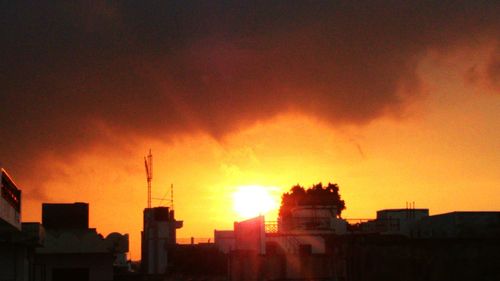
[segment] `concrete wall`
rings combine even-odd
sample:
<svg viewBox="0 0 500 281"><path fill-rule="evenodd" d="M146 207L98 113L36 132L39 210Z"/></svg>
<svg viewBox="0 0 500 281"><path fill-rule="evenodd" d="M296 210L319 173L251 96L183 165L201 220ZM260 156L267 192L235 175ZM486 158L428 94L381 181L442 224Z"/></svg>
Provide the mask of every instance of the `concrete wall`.
<svg viewBox="0 0 500 281"><path fill-rule="evenodd" d="M500 237L500 212L452 212L428 217L418 222L412 229L412 236L422 238L489 238Z"/></svg>
<svg viewBox="0 0 500 281"><path fill-rule="evenodd" d="M311 254L324 254L326 250L325 247L325 242L323 237L318 235L267 235L266 238L266 243L276 243L284 252L289 254L298 253L301 245L311 245Z"/></svg>
<svg viewBox="0 0 500 281"><path fill-rule="evenodd" d="M331 237L327 241L327 250L325 254L287 254L277 251L269 251L264 255L260 255L255 251L235 251L231 253L229 263L229 276L231 281L298 280L376 281L467 281L500 281L500 238L482 239L413 239L399 235L347 235L342 237Z"/></svg>
<svg viewBox="0 0 500 281"><path fill-rule="evenodd" d="M33 277L33 253L25 246L21 244L7 243L0 243L0 281L31 281Z"/></svg>
<svg viewBox="0 0 500 281"><path fill-rule="evenodd" d="M167 207L157 207L153 208L145 208L143 214L143 230L141 239L141 269L144 273L151 274L164 274L167 272L169 264L170 264L168 250L175 245L176 239L176 229L181 228L182 226L182 221L175 221L174 212Z"/></svg>
<svg viewBox="0 0 500 281"><path fill-rule="evenodd" d="M237 250L249 250L256 251L260 254L265 254L265 235L264 216L258 216L258 217L239 222L234 222L235 248Z"/></svg>
<svg viewBox="0 0 500 281"><path fill-rule="evenodd" d="M260 255L255 251L235 251L231 253L229 261L229 279L232 281L253 281L276 280L309 280L332 279L333 275L332 258L330 255L302 255L296 254L292 255L272 254Z"/></svg>
<svg viewBox="0 0 500 281"><path fill-rule="evenodd" d="M77 202L75 203L42 203L42 223L45 228L52 229L89 229L89 203Z"/></svg>
<svg viewBox="0 0 500 281"><path fill-rule="evenodd" d="M16 185L12 179L4 169L0 167L0 232L6 230L11 230L11 228L16 231L21 231L21 192Z"/></svg>
<svg viewBox="0 0 500 281"><path fill-rule="evenodd" d="M20 231L21 229L21 214L14 209L1 195L0 197L0 231L5 230L11 230L9 229Z"/></svg>
<svg viewBox="0 0 500 281"><path fill-rule="evenodd" d="M89 273L89 281L109 281L113 280L113 256L109 253L88 253L86 254L81 253L77 254L37 254L35 261L35 281L52 280L54 269L62 269L81 268L88 269Z"/></svg>
<svg viewBox="0 0 500 281"><path fill-rule="evenodd" d="M218 249L222 252L226 254L228 254L230 251L235 249L235 238L234 231L221 231L215 230L214 233L214 242Z"/></svg>
<svg viewBox="0 0 500 281"><path fill-rule="evenodd" d="M397 281L401 280L414 281L436 281L451 280L455 281L476 280L492 281L500 279L500 239L411 239L400 236L380 235L378 236L355 236L345 237L332 243L333 266L337 280L362 281Z"/></svg>
<svg viewBox="0 0 500 281"><path fill-rule="evenodd" d="M376 222L377 230L384 233L391 234L401 234L409 236L414 223L424 218L429 216L429 209L390 209L388 210L383 210L377 211L377 217Z"/></svg>
<svg viewBox="0 0 500 281"><path fill-rule="evenodd" d="M341 219L336 217L336 206L310 205L312 206L298 206L291 211L291 217L279 221L279 232L293 233L324 234L330 233L341 234L345 234L347 230L347 222Z"/></svg>

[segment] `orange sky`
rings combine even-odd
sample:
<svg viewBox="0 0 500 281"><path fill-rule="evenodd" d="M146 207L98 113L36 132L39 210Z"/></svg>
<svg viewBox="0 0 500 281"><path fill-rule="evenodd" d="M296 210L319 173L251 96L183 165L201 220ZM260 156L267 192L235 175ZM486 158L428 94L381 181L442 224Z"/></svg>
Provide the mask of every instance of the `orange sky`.
<svg viewBox="0 0 500 281"><path fill-rule="evenodd" d="M212 237L214 229L231 229L234 221L241 219L232 208L232 194L240 186L257 185L266 187L276 200L293 185L336 182L347 207L344 218L371 218L377 209L405 207L407 201L416 202L416 207L428 207L432 214L457 210L500 210L500 36L499 4L493 1L382 2L328 1L311 2L289 1L207 1L196 4L187 1L141 2L104 2L96 6L84 1L65 4L10 2L0 12L4 24L0 31L3 41L0 47L0 122L0 162L23 190L22 221L41 221L41 202L88 202L90 206L90 225L105 235L113 231L130 234L131 259L139 259L143 209L146 205L146 178L143 159L151 147L154 157L153 198L166 198L163 202L154 199L153 205L168 204L170 183L175 184L175 216L185 222L177 237ZM268 221L277 219L275 210L267 215Z"/></svg>
<svg viewBox="0 0 500 281"><path fill-rule="evenodd" d="M500 210L500 96L490 87L480 87L464 81L463 76L472 57L457 53L446 59L435 59L431 56L419 65L419 73L425 82L426 97L412 103L402 115L378 119L364 126L332 126L310 116L286 113L267 121L243 128L218 140L203 134L193 134L163 139L132 138L118 148L99 146L90 147L80 154L66 159L60 156L47 157L46 162L57 176L43 183L41 187L47 189L51 202L68 202L81 201L90 203L90 225L104 234L114 231L130 234L131 258L138 259L140 255L140 232L142 225L142 210L146 204L146 182L142 156L152 147L154 162L153 197L163 197L173 182L175 189L175 207L177 219L184 220L184 227L178 233L178 237L212 237L214 229L231 229L233 221L240 219L232 208L232 193L240 185L260 185L268 187L276 200L295 183L307 186L319 182L337 182L340 186L340 192L347 205L344 218L373 218L377 209L405 207L405 201L416 201L416 207L429 208L432 214L457 210ZM25 194L23 205L23 221L40 221L41 202ZM272 212L265 218L275 220L277 212ZM153 206L161 203L157 200L153 200Z"/></svg>

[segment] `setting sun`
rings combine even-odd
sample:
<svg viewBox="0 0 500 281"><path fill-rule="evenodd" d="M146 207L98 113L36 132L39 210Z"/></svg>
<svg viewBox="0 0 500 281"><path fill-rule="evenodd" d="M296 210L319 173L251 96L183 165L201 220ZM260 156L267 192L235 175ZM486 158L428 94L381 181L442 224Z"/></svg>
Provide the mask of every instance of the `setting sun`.
<svg viewBox="0 0 500 281"><path fill-rule="evenodd" d="M259 215L263 215L277 208L277 203L274 197L269 192L268 188L262 186L254 185L249 186L240 186L233 194L233 207L237 214L242 218L249 218L254 217Z"/></svg>
<svg viewBox="0 0 500 281"><path fill-rule="evenodd" d="M337 235L379 232L380 226L404 228L410 238L394 242L403 247L390 253L409 258L407 268L426 266L428 279L482 278L464 273L444 278L441 252L457 258L448 264L473 261L449 243L413 243L413 233L438 233L427 221L410 226L378 215L380 210L401 210L401 219L418 219L413 209L424 210L425 217L462 212L500 212L500 1L245 1L76 1L45 4L41 1L6 1L1 10L0 70L0 279L75 280L64 277L66 264L70 270L84 270L79 260L70 266L66 253L90 255L90 264L101 263L102 249L116 250L114 237L128 235L127 247L119 243L121 252L113 266L107 257L107 276L93 278L93 269L77 275L105 281L133 269L130 279L164 278L244 281L233 276L241 268L253 274L246 279L354 279L364 267L332 276L347 266L335 247L347 253L338 239L326 246L273 233L278 231L302 235L302 230L313 230L315 235L329 229ZM89 237L71 230L68 237L43 216L44 206L75 203L82 216L81 226L93 235ZM231 251L248 250L242 238L259 238L260 251L265 253L265 221L277 262L268 266L259 255L258 263L232 260ZM294 186L310 187L337 183L342 203L334 195L312 190L311 198L289 197ZM334 253L326 259L325 274L311 275L317 256ZM105 244L72 243L74 234L93 241L109 239ZM259 224L259 236L256 229L236 235L234 229ZM386 265L367 261L375 277ZM438 250L436 276L427 262ZM78 248L61 249L61 259L46 256L66 245ZM73 223L71 212L59 211L69 217L52 221ZM211 252L216 245L226 256L220 259ZM303 257L289 259L290 264L280 261L287 253ZM236 268L205 263L230 261ZM9 256L10 271L3 270L6 250ZM496 252L500 264L500 238L497 246L488 248ZM370 249L351 259L364 260ZM270 276L258 271L262 268L277 274ZM382 261L390 261L381 246ZM7 187L11 185L3 168L18 189ZM401 271L401 279L410 278L410 273ZM214 269L213 276L200 273ZM251 253L258 246L251 240ZM205 249L212 259L204 259ZM243 265L255 264L258 270Z"/></svg>

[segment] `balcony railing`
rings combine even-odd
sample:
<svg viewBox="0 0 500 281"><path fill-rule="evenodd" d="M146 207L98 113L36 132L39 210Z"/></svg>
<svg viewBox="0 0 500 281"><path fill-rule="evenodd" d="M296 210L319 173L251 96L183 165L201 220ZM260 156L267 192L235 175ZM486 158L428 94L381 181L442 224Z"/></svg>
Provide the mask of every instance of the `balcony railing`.
<svg viewBox="0 0 500 281"><path fill-rule="evenodd" d="M278 233L279 231L278 226L278 222L276 221L272 221L268 222L265 222L264 226L265 232L266 233Z"/></svg>
<svg viewBox="0 0 500 281"><path fill-rule="evenodd" d="M177 238L176 241L177 244L182 244L187 245L191 244L208 243L214 243L214 239L213 238L205 237L180 237L182 238Z"/></svg>
<svg viewBox="0 0 500 281"><path fill-rule="evenodd" d="M276 233L292 231L299 230L333 230L333 226L331 223L331 218L317 217L300 217L296 218L289 218L284 221L278 222L274 221L270 221L265 223L265 233Z"/></svg>

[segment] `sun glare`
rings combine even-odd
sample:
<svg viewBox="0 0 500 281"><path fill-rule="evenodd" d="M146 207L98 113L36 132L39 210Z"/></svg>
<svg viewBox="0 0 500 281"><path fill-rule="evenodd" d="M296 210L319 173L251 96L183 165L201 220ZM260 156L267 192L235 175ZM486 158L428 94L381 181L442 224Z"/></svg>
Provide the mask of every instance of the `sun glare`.
<svg viewBox="0 0 500 281"><path fill-rule="evenodd" d="M277 202L269 192L268 188L262 186L254 185L249 186L240 186L233 194L233 205L234 209L239 216L244 219L251 218L259 215L263 215L277 208Z"/></svg>

